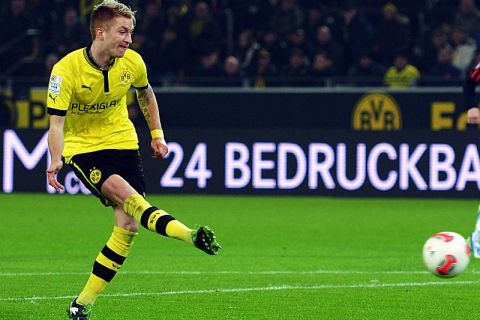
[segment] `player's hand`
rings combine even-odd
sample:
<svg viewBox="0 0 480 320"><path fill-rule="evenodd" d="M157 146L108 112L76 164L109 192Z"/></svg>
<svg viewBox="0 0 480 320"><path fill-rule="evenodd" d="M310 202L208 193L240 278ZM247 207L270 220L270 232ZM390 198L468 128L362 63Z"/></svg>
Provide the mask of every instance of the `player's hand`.
<svg viewBox="0 0 480 320"><path fill-rule="evenodd" d="M467 110L467 123L470 124L479 124L480 122L480 109L476 107L474 107Z"/></svg>
<svg viewBox="0 0 480 320"><path fill-rule="evenodd" d="M152 158L155 159L163 159L168 153L168 147L166 142L164 138L156 138L151 140L151 145L153 152Z"/></svg>
<svg viewBox="0 0 480 320"><path fill-rule="evenodd" d="M58 192L64 189L64 187L57 179L57 175L63 166L63 162L62 161L58 161L56 162L52 162L50 166L47 170L46 172L48 181L48 184L54 188Z"/></svg>

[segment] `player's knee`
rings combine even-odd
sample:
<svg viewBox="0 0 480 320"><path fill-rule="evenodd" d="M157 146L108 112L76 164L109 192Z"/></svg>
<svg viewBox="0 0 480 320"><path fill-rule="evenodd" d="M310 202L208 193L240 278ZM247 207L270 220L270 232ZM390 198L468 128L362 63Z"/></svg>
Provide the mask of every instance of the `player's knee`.
<svg viewBox="0 0 480 320"><path fill-rule="evenodd" d="M121 228L130 232L134 232L134 233L138 232L138 224L134 219L133 221L129 220L130 221L123 221L119 223L117 223L117 226Z"/></svg>
<svg viewBox="0 0 480 320"><path fill-rule="evenodd" d="M115 225L127 231L132 232L138 232L138 222L132 217L123 210L121 206L115 206L114 209L115 221Z"/></svg>

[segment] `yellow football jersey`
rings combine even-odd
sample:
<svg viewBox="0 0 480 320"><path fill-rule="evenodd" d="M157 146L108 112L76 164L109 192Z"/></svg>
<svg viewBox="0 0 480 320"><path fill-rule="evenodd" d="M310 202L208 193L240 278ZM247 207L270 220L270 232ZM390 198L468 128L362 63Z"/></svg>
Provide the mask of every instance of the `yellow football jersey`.
<svg viewBox="0 0 480 320"><path fill-rule="evenodd" d="M49 83L47 101L48 113L53 115L66 116L64 130L65 141L62 155L69 161L73 155L107 149L122 149L133 150L138 149L138 138L134 127L128 116L126 101L126 95L131 86L137 89L145 89L148 85L146 66L140 55L129 48L123 57L114 59L109 70L102 70L94 61L89 52L89 48L83 48L70 53L63 58L53 67Z"/></svg>

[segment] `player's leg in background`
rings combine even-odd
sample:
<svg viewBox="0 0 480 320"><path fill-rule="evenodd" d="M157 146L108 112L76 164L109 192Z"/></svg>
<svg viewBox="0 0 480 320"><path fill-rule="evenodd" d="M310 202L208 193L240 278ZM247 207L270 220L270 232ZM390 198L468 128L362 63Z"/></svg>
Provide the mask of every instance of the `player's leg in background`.
<svg viewBox="0 0 480 320"><path fill-rule="evenodd" d="M480 259L480 206L479 206L477 214L477 219L474 231L473 231L468 240L467 240L471 248L473 254L475 258Z"/></svg>

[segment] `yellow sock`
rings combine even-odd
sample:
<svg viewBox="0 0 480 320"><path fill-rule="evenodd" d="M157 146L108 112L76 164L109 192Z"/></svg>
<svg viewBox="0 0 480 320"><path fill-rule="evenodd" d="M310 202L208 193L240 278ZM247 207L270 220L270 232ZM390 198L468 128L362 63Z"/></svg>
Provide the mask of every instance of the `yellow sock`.
<svg viewBox="0 0 480 320"><path fill-rule="evenodd" d="M176 219L165 211L151 205L139 194L134 194L124 202L124 211L128 213L144 227L149 230L170 237L182 240L193 245L193 242L191 238L191 234L192 230Z"/></svg>
<svg viewBox="0 0 480 320"><path fill-rule="evenodd" d="M137 233L128 231L115 226L111 236L107 243L95 260L92 273L89 278L83 290L77 299L77 303L82 305L93 304L98 295L101 293L116 274L123 264L128 254L130 247L133 245L134 239Z"/></svg>
<svg viewBox="0 0 480 320"><path fill-rule="evenodd" d="M167 224L166 228L166 232L167 236L181 240L182 240L193 245L193 242L191 234L192 230L179 221L177 220L172 220Z"/></svg>

